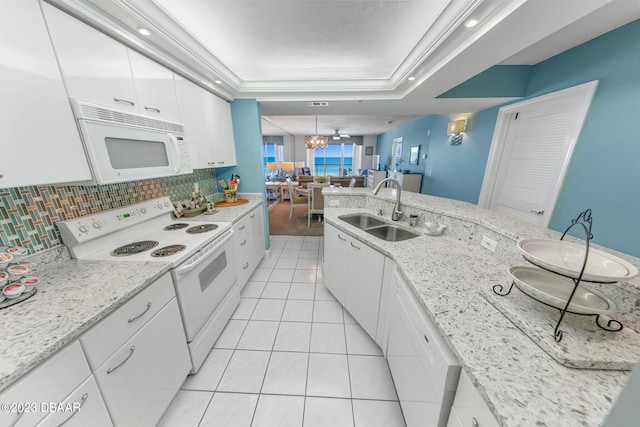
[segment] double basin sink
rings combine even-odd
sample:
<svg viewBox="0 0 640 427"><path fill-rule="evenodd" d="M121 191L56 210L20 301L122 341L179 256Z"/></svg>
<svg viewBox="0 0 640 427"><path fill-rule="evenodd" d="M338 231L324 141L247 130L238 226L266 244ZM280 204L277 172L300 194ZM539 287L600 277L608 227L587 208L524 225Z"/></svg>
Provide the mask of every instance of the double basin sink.
<svg viewBox="0 0 640 427"><path fill-rule="evenodd" d="M411 239L419 236L419 234L406 229L388 223L368 214L351 214L349 215L338 216L339 219L352 225L374 236L387 241L396 242Z"/></svg>

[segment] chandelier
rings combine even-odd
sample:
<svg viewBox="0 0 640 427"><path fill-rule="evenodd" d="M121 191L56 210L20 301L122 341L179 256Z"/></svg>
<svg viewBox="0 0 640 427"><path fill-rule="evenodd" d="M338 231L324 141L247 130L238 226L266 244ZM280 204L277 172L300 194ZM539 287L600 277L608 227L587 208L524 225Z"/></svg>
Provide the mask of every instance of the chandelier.
<svg viewBox="0 0 640 427"><path fill-rule="evenodd" d="M326 149L328 145L328 139L326 136L322 136L318 135L317 126L317 114L316 117L316 130L315 135L309 135L305 137L305 149L312 149L316 150L321 149Z"/></svg>

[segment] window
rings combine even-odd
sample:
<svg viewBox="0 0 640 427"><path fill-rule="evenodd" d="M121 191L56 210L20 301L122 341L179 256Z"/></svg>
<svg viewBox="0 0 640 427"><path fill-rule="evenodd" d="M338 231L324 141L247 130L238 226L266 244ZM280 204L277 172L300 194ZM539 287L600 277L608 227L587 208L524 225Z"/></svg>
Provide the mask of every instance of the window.
<svg viewBox="0 0 640 427"><path fill-rule="evenodd" d="M353 175L353 148L355 144L349 144L341 143L339 144L330 144L326 150L315 150L314 155L314 175L343 176Z"/></svg>

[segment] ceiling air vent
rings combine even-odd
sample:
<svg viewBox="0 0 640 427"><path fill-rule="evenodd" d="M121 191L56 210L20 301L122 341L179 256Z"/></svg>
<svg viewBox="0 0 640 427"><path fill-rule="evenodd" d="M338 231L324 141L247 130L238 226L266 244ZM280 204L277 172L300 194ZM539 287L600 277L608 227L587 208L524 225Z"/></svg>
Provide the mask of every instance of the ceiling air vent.
<svg viewBox="0 0 640 427"><path fill-rule="evenodd" d="M324 101L310 101L312 102L307 102L307 106L312 107L326 107L330 104L328 102Z"/></svg>

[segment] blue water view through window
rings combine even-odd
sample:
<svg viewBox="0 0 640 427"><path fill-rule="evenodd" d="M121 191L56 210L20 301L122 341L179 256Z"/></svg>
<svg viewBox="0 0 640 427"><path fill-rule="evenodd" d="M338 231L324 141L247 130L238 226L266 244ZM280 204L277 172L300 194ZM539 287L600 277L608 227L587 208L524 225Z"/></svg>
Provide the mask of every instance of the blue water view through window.
<svg viewBox="0 0 640 427"><path fill-rule="evenodd" d="M326 175L333 176L337 176L352 175L353 149L353 144L330 144L326 150L316 150L314 154L314 159L315 175L325 175L325 158L326 160Z"/></svg>

